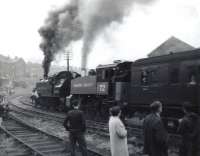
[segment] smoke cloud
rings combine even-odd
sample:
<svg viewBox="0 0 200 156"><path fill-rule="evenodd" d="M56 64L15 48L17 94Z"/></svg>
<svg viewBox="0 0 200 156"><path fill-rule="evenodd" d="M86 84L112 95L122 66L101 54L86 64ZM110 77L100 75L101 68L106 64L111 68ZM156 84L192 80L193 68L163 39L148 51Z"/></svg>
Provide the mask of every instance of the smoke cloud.
<svg viewBox="0 0 200 156"><path fill-rule="evenodd" d="M64 52L64 49L73 41L80 39L83 35L82 27L80 21L77 19L78 15L78 6L77 1L74 1L60 9L50 12L48 17L45 22L45 25L39 29L39 33L42 38L42 42L40 45L40 47L44 54L43 66L44 72L44 77L47 77L48 75L51 64L55 57L59 52Z"/></svg>
<svg viewBox="0 0 200 156"><path fill-rule="evenodd" d="M123 19L123 17L129 13L131 8L134 1L132 0L97 0L88 6L90 7L88 8L95 8L92 10L87 10L87 12L82 16L85 17L80 19L86 19L83 21L84 31L83 41L82 56L82 61L81 65L82 69L86 69L88 56L91 50L93 44L97 36L108 26L113 22L117 22L121 23Z"/></svg>
<svg viewBox="0 0 200 156"><path fill-rule="evenodd" d="M132 9L133 3L139 3L143 5L147 5L154 0L71 0L67 5L60 9L50 12L44 26L40 28L39 32L43 39L42 44L41 42L40 47L44 53L43 67L44 69L44 75L47 77L51 63L54 59L56 54L63 51L72 41L83 40L82 55L82 60L81 65L82 69L87 69L87 62L88 56L93 46L95 40L102 31L107 27L114 22L119 23L123 23L123 18L129 14Z"/></svg>

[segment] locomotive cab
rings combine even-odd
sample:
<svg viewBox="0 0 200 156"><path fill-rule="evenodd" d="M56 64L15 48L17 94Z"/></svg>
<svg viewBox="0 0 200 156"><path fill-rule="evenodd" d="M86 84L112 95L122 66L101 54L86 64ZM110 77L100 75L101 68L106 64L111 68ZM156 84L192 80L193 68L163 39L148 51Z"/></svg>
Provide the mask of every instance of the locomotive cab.
<svg viewBox="0 0 200 156"><path fill-rule="evenodd" d="M129 90L130 80L131 71L130 73L131 63L133 62L124 61L126 62L116 61L118 62L114 62L114 64L106 65L99 65L97 68L97 94L103 99L101 103L102 103L103 112L105 112L106 116L109 116L108 112L109 108L113 106L113 105L120 104L120 105L125 102L127 102L127 98Z"/></svg>
<svg viewBox="0 0 200 156"><path fill-rule="evenodd" d="M112 91L114 84L112 80L113 77L116 70L117 64L111 64L107 65L99 65L96 70L97 70L97 94L100 95L110 95L108 96L113 97L113 91Z"/></svg>
<svg viewBox="0 0 200 156"><path fill-rule="evenodd" d="M74 99L78 99L77 100L80 104L88 117L93 119L96 118L100 117L100 119L108 119L109 113L109 108L116 104L118 102L122 100L124 100L127 95L128 90L127 89L130 82L130 72L131 62L115 62L115 63L107 65L100 65L96 68L96 72L91 70L90 75L71 80L71 95L72 93Z"/></svg>
<svg viewBox="0 0 200 156"><path fill-rule="evenodd" d="M114 62L114 64L106 65L99 65L97 68L97 94L104 95L109 95L109 98L111 98L116 101L120 101L123 100L128 92L127 91L128 84L130 83L130 72L131 62L125 61L127 62L123 62L119 61L121 62Z"/></svg>

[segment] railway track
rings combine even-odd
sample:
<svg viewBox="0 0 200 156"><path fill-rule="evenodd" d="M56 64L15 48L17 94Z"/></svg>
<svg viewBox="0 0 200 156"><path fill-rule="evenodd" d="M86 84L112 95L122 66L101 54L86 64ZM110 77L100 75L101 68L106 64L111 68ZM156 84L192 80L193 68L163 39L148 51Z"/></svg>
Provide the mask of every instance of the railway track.
<svg viewBox="0 0 200 156"><path fill-rule="evenodd" d="M26 155L33 156L59 156L63 156L70 155L70 152L69 143L66 142L66 140L64 144L63 140L57 137L37 129L29 125L28 125L23 121L11 115L9 119L8 119L3 122L3 126L1 127L1 131L2 131L8 135L13 138L21 144L22 151L25 151L21 153L16 153L16 155L13 154L12 156L28 156ZM98 153L88 149L88 155L91 156L102 156L102 155ZM78 156L81 155L79 151L78 150L76 151ZM65 152L62 151L66 150L65 151Z"/></svg>
<svg viewBox="0 0 200 156"><path fill-rule="evenodd" d="M19 101L25 105L29 106L26 109L16 105L14 105L12 106L16 108L14 110L18 112L25 114L23 115L35 116L40 117L44 119L50 119L60 123L64 123L63 122L65 118L65 115L63 115L52 113L47 113L47 112L36 109L33 109L33 105L28 102L21 99ZM108 128L108 127L107 123L99 122L88 120L86 121L87 127L87 129L89 133L94 133L104 137L109 137ZM139 126L135 126L131 125L133 126L127 126L128 136L128 141L134 144L139 142L139 144L143 144L144 143L140 140L143 140L143 132L141 127ZM175 134L170 134L170 141L172 145L177 146L179 146L178 145L180 141L180 136ZM131 139L133 138L131 137L135 137L137 138L136 141ZM130 141L129 138L130 138L131 138ZM18 108L18 111L17 110Z"/></svg>
<svg viewBox="0 0 200 156"><path fill-rule="evenodd" d="M9 105L11 106L11 110L14 112L25 115L26 116L33 117L37 117L42 118L48 120L52 120L60 123L64 121L65 117L64 115L56 115L51 113L47 113L47 112L34 109L32 107L28 108L28 107L25 108L21 106L17 105L12 102L10 102Z"/></svg>
<svg viewBox="0 0 200 156"><path fill-rule="evenodd" d="M39 155L40 155L39 153L30 147L25 144L18 138L11 133L3 127L0 127L0 131L1 135L5 135L7 136L3 138L5 139L9 139L9 141L12 141L12 145L6 145L6 144L0 147L1 154L9 156L25 156L30 155L28 156L36 155L34 156Z"/></svg>
<svg viewBox="0 0 200 156"><path fill-rule="evenodd" d="M29 107L24 108L20 106L16 105L12 103L10 103L12 106L12 110L16 112L27 116L31 116L34 117L34 116L42 118L48 120L52 120L61 123L63 123L65 118L65 115L60 115L53 113L48 113L44 111L33 109L33 105L30 104L21 100L20 101L20 102ZM104 137L109 137L108 128L108 127L107 123L100 122L88 120L86 120L87 129L89 133L94 133L100 135ZM127 127L128 133L131 136L136 136L138 137L142 135L142 133L141 128L135 127Z"/></svg>

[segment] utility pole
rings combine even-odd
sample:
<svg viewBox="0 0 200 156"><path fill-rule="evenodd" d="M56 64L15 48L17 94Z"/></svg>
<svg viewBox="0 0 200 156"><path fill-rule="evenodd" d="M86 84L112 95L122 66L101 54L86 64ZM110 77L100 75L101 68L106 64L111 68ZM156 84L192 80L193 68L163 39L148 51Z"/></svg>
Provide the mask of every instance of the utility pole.
<svg viewBox="0 0 200 156"><path fill-rule="evenodd" d="M73 49L72 45L72 41L69 46L69 48L66 52L66 56L67 66L67 70L69 73L69 69L70 65L69 62L70 62L72 55L71 57ZM74 10L74 8L70 8L72 9L69 9L69 14L72 20L73 22L76 16ZM74 24L72 21L71 26L71 34L72 32L71 36L72 34L72 39L73 37Z"/></svg>
<svg viewBox="0 0 200 156"><path fill-rule="evenodd" d="M70 62L72 55L71 57L72 53L72 42L69 47L69 49L67 49L65 54L65 58L67 62L67 71L70 71Z"/></svg>

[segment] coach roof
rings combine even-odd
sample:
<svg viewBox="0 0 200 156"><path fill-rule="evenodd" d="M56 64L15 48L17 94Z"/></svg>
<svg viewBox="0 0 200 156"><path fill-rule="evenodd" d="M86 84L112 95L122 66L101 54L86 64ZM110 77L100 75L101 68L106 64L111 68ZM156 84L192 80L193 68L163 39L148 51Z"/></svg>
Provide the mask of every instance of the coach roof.
<svg viewBox="0 0 200 156"><path fill-rule="evenodd" d="M171 52L170 54L166 55L159 56L147 58L136 60L133 64L133 66L138 66L142 65L153 64L169 62L179 61L183 60L187 60L194 59L192 60L200 59L200 49L194 49L196 50L184 51L179 53L175 53Z"/></svg>

